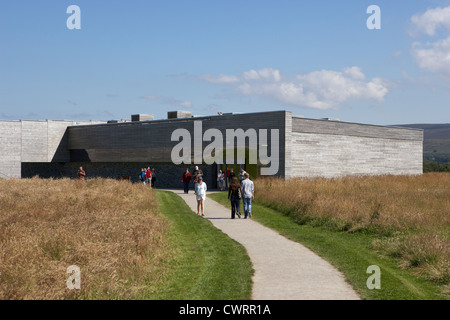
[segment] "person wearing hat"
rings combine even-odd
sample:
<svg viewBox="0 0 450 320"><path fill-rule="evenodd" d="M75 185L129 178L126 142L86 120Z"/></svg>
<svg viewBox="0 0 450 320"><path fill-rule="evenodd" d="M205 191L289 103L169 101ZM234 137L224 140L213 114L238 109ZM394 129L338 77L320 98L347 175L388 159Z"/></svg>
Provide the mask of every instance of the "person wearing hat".
<svg viewBox="0 0 450 320"><path fill-rule="evenodd" d="M205 182L203 182L203 177L199 175L198 179L198 183L195 184L195 192L197 203L197 215L200 215L200 211L202 216L205 216L204 211L204 202L206 198L206 196L207 186Z"/></svg>

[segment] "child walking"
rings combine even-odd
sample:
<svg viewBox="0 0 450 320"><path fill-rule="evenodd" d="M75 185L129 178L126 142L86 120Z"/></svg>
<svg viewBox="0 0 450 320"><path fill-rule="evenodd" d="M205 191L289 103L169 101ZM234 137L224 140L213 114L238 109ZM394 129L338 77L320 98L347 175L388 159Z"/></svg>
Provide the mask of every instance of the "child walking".
<svg viewBox="0 0 450 320"><path fill-rule="evenodd" d="M198 177L198 183L195 184L195 193L197 201L197 215L200 215L200 211L202 216L205 216L204 211L204 202L206 198L207 185L206 184L203 180L202 176Z"/></svg>

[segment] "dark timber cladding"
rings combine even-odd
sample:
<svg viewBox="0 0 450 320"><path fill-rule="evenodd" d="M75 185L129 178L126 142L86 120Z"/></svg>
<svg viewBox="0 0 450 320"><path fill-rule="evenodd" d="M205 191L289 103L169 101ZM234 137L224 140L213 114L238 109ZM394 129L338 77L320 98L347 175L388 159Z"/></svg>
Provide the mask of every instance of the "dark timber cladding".
<svg viewBox="0 0 450 320"><path fill-rule="evenodd" d="M280 154L279 176L284 176L285 164L285 141L286 111L239 114L226 114L219 116L215 116L175 119L124 123L68 127L68 143L71 154L71 161L106 162L171 162L171 152L173 147L180 142L171 140L172 133L177 129L185 129L190 132L192 141L192 156L194 151L193 145L194 135L194 121L201 121L203 132L212 128L220 130L224 139L223 143L225 147L226 129L241 129L245 131L249 129L268 129L270 134L270 129L278 129L280 138ZM206 141L202 143L204 149L210 142Z"/></svg>

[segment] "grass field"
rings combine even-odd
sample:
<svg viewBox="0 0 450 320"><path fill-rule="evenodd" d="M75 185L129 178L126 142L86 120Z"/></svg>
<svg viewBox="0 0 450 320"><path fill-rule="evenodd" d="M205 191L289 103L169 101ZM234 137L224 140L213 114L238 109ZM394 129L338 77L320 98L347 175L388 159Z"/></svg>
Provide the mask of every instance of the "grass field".
<svg viewBox="0 0 450 320"><path fill-rule="evenodd" d="M449 295L449 242L450 174L427 174L422 176L412 177L383 176L379 177L352 177L337 179L294 179L287 181L276 179L258 179L255 183L254 219L278 231L282 234L309 247L337 266L346 276L348 280L365 299L446 299ZM382 290L368 290L366 286L367 275L364 270L371 265L378 265L382 270L384 286ZM223 204L229 205L223 193L210 196Z"/></svg>
<svg viewBox="0 0 450 320"><path fill-rule="evenodd" d="M35 178L19 180L0 180L0 299L249 299L251 295L251 277L253 270L244 248L213 227L209 222L194 215L180 198L173 194L153 191L141 185L104 179L78 181L66 179L58 180L43 180ZM77 265L81 271L81 290L67 290L66 282L69 276L66 272L70 265ZM230 272L234 268L240 272Z"/></svg>
<svg viewBox="0 0 450 320"><path fill-rule="evenodd" d="M214 227L209 221L194 214L182 199L174 193L166 191L156 191L157 198L160 205L162 214L168 219L171 224L168 234L169 241L176 250L176 254L170 263L170 270L166 276L168 281L157 295L158 299L164 299L235 300L251 300L253 267L244 247Z"/></svg>

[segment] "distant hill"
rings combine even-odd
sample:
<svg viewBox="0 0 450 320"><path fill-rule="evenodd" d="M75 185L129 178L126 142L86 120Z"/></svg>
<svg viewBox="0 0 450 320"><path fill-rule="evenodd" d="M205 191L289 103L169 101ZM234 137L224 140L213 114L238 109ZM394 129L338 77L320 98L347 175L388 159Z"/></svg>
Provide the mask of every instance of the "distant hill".
<svg viewBox="0 0 450 320"><path fill-rule="evenodd" d="M433 161L438 163L443 164L450 162L450 123L446 124L412 124L396 125L400 127L416 128L424 130L424 161L428 162Z"/></svg>

